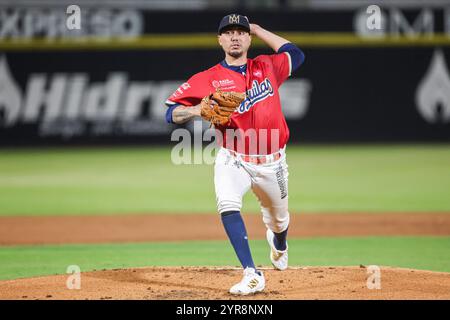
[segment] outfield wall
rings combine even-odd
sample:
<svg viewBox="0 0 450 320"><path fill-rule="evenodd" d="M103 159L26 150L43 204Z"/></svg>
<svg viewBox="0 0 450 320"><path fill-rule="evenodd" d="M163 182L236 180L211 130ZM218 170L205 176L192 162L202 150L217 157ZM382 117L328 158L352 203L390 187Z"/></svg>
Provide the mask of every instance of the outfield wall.
<svg viewBox="0 0 450 320"><path fill-rule="evenodd" d="M64 25L66 14L62 8L26 8L0 7L2 15L0 22L0 145L132 143L170 143L170 133L177 127L164 122L165 99L182 83L193 74L212 66L224 57L216 43L215 30L223 12L158 12L133 9L91 8L83 11L82 30L67 30ZM291 142L333 142L450 141L450 9L426 9L409 11L387 8L382 11L382 30L369 31L365 26L367 16L365 11L244 12L253 21L282 34L302 48L306 55L306 63L281 87L282 104L291 132ZM271 52L261 42L255 41L250 57Z"/></svg>

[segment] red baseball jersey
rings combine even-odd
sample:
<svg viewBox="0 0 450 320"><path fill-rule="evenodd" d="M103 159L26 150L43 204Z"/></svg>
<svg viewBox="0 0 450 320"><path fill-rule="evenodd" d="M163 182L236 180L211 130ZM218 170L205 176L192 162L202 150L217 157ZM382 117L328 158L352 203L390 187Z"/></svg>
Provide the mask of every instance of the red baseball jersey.
<svg viewBox="0 0 450 320"><path fill-rule="evenodd" d="M246 98L232 115L228 127L217 127L222 133L223 138L221 142L223 146L240 153L251 154L272 154L285 146L289 138L289 130L284 116L282 112L278 88L291 75L292 67L290 55L286 52L276 54L268 55L260 55L253 59L247 59L246 72L243 74L230 69L220 63L202 72L195 74L186 82L181 85L169 98L166 102L168 106L176 104L187 106L194 106L199 104L203 98L219 88L223 91L231 91L246 92ZM234 135L228 135L234 131ZM234 139L232 144L230 139Z"/></svg>

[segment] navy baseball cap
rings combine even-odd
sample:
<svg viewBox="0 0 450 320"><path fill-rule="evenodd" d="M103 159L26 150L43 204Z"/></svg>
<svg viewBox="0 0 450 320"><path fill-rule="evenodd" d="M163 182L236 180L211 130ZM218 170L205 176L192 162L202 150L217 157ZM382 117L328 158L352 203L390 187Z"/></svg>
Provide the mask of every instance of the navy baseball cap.
<svg viewBox="0 0 450 320"><path fill-rule="evenodd" d="M228 27L235 26L241 27L242 28L248 32L250 32L250 26L249 21L247 17L239 14L230 14L224 17L223 17L219 25L218 32L218 34L221 34L224 29Z"/></svg>

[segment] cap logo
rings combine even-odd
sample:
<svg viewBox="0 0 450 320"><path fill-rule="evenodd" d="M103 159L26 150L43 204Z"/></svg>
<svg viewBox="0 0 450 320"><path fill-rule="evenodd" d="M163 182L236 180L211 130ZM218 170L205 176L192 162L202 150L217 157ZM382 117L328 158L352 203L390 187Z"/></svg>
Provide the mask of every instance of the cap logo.
<svg viewBox="0 0 450 320"><path fill-rule="evenodd" d="M239 16L237 15L233 15L235 14L229 16L229 23L231 24L240 23L239 20Z"/></svg>

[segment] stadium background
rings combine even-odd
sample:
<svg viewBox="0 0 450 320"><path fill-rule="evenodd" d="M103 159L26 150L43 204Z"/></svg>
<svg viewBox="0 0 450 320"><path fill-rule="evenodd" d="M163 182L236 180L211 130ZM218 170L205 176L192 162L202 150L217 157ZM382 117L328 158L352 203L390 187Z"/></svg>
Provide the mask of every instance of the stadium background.
<svg viewBox="0 0 450 320"><path fill-rule="evenodd" d="M40 291L24 295L21 286L5 280L66 273L68 265L79 265L82 271L155 266L228 266L238 265L216 215L211 165L174 165L171 160L171 133L177 126L164 123L165 99L192 74L212 66L223 58L215 40L217 23L224 14L238 11L249 16L250 20L285 36L304 50L307 61L282 88L282 104L292 134L288 148L290 209L296 223L290 238L290 257L292 266L356 266L375 265L450 272L450 67L450 5L445 1L430 1L425 8L420 1L343 1L338 4L331 1L121 1L78 1L82 14L81 30L68 30L66 26L68 1L0 1L0 278L5 298L45 298ZM257 262L265 266L269 265L256 199L248 193L243 210ZM367 6L379 3L382 10L382 30L367 30ZM133 298L193 298L160 290L158 295L141 295ZM271 52L264 44L256 40L249 56ZM449 298L436 289L424 297ZM366 292L352 298L375 298ZM97 299L106 295L99 293L88 296ZM185 127L192 131L193 123Z"/></svg>

